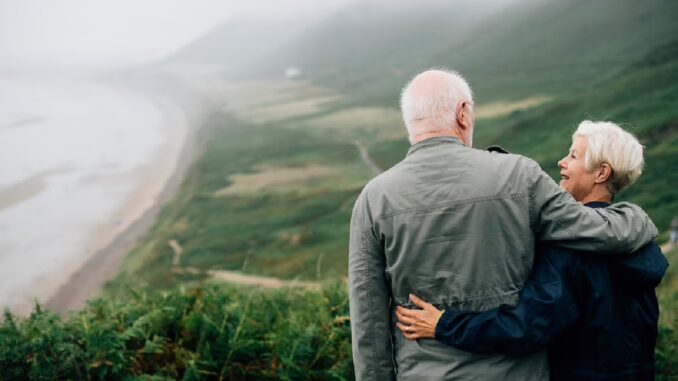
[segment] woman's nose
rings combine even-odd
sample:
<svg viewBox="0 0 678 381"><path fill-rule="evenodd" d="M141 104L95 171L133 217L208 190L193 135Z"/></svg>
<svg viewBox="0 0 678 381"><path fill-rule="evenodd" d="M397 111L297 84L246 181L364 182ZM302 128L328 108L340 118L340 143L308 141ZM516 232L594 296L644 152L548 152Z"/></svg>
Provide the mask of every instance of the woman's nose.
<svg viewBox="0 0 678 381"><path fill-rule="evenodd" d="M558 167L562 169L565 169L566 163L566 159L564 158L558 161Z"/></svg>

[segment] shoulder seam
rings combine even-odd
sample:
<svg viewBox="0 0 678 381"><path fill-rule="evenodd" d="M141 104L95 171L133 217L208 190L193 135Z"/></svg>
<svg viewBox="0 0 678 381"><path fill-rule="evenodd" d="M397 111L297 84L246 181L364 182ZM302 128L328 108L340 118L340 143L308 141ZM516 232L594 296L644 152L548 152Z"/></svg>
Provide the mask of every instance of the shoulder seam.
<svg viewBox="0 0 678 381"><path fill-rule="evenodd" d="M374 217L374 222L401 214L406 214L412 212L418 212L434 210L440 207L449 206L455 206L470 203L483 202L506 199L516 199L529 197L527 193L516 193L500 196L488 196L471 198L460 200L440 202L422 207L415 207L397 210Z"/></svg>

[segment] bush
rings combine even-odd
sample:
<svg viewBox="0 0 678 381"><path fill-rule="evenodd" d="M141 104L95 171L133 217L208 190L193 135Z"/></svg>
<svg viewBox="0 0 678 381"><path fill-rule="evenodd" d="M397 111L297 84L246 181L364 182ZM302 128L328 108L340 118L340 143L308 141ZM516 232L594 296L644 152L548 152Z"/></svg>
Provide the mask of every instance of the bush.
<svg viewBox="0 0 678 381"><path fill-rule="evenodd" d="M18 319L6 311L0 327L0 380L47 380L60 379L93 380L171 379L184 380L344 380L353 378L353 367L350 355L350 332L346 292L339 286L328 286L319 291L286 289L274 291L246 290L214 285L190 291L180 290L169 293L137 293L130 291L126 301L107 298L92 301L85 310L72 314L66 320L37 306L27 319Z"/></svg>
<svg viewBox="0 0 678 381"><path fill-rule="evenodd" d="M127 296L118 298L108 297L91 301L86 309L64 319L38 306L29 317L20 320L7 311L0 325L0 380L52 380L57 379L90 380L348 380L354 379L351 355L347 294L344 286L337 285L327 286L319 290L283 289L273 291L256 289L252 290L209 284L204 287L188 291L181 289L166 293L139 293L129 290ZM678 380L678 320L672 314L672 319L661 321L656 354L657 380ZM663 309L671 309L678 304L678 295L672 292L661 299ZM668 284L663 284L662 297Z"/></svg>

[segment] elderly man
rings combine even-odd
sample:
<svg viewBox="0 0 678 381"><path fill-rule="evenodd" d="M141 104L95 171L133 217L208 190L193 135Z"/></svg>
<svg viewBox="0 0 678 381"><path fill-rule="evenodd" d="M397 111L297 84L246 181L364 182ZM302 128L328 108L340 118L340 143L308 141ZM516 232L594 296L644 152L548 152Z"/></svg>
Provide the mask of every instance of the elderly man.
<svg viewBox="0 0 678 381"><path fill-rule="evenodd" d="M398 305L411 307L408 294L416 294L441 309L486 310L502 304L513 304L532 267L535 240L548 241L573 249L602 250L622 253L634 251L657 236L656 228L643 211L635 205L622 203L603 209L590 209L579 204L531 160L521 156L500 154L471 149L474 124L472 93L466 81L457 73L433 70L417 75L403 90L401 101L403 117L412 144L405 159L367 184L356 201L351 222L349 257L349 278L353 355L357 380L441 380L445 379L510 380L548 380L548 365L544 351L520 357L474 354L446 346L436 341L410 341L396 328L394 312Z"/></svg>

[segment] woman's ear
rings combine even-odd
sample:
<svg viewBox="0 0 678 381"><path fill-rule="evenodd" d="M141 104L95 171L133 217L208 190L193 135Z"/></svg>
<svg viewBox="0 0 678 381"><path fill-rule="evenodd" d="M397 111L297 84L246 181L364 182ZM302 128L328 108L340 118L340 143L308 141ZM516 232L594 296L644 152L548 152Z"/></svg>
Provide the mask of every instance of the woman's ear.
<svg viewBox="0 0 678 381"><path fill-rule="evenodd" d="M604 163L596 170L595 175L594 182L597 184L603 183L609 180L612 174L612 170L611 166L607 163Z"/></svg>

